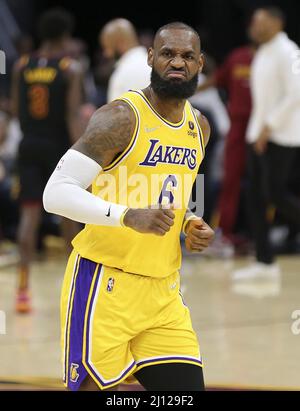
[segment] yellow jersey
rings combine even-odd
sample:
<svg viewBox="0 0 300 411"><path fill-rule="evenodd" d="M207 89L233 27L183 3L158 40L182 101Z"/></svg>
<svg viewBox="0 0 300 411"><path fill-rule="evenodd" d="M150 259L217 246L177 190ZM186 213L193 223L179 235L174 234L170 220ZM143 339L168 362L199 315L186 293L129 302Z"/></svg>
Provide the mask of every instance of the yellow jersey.
<svg viewBox="0 0 300 411"><path fill-rule="evenodd" d="M130 273L153 277L165 277L172 274L180 268L181 259L180 235L193 184L198 172L199 167L204 156L204 140L198 119L190 103L186 100L182 120L178 123L172 123L163 118L154 108L141 90L132 90L121 96L118 100L124 100L132 109L136 118L136 126L131 140L127 148L108 166L103 168L93 183L92 193L107 201L125 205L131 208L141 208L153 205L173 203L175 207L175 215L174 224L169 231L163 236L145 233L139 233L127 227L111 227L87 224L83 230L74 238L72 244L76 252L86 259Z"/></svg>

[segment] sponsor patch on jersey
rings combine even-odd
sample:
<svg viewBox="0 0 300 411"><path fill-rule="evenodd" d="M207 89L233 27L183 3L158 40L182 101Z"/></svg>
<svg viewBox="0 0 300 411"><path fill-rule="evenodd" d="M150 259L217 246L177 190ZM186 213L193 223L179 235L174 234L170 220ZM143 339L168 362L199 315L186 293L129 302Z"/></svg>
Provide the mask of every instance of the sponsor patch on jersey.
<svg viewBox="0 0 300 411"><path fill-rule="evenodd" d="M198 137L197 136L197 132L194 132L190 130L188 131L188 135L193 137L194 138Z"/></svg>
<svg viewBox="0 0 300 411"><path fill-rule="evenodd" d="M191 121L188 122L190 130L194 130L195 125L193 125L195 124Z"/></svg>

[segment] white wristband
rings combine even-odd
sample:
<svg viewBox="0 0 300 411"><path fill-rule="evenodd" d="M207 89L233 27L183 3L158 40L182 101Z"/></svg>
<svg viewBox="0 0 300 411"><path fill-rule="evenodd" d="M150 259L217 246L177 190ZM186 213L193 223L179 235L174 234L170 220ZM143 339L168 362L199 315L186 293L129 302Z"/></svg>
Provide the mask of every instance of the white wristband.
<svg viewBox="0 0 300 411"><path fill-rule="evenodd" d="M123 226L122 222L128 206L108 202L90 193L86 190L92 183L102 169L100 165L92 159L85 155L73 149L69 149L61 159L46 185L43 196L43 203L46 211L60 215L81 223L110 226Z"/></svg>
<svg viewBox="0 0 300 411"><path fill-rule="evenodd" d="M200 220L198 219L200 218L195 215L189 215L187 218L185 215L185 219L183 223L182 230L183 234L186 235L187 235L186 231L186 227L189 221L194 220Z"/></svg>

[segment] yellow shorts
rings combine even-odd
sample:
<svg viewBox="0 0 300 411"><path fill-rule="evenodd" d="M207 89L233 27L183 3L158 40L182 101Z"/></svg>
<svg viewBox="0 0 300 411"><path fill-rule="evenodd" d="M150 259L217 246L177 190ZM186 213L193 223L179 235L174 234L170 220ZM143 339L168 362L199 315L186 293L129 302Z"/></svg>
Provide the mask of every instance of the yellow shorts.
<svg viewBox="0 0 300 411"><path fill-rule="evenodd" d="M178 272L164 278L155 278L136 275L99 264L83 258L73 251L68 261L62 289L61 302L61 322L62 330L61 339L63 356L64 382L70 389L77 390L87 375L91 376L101 389L107 389L127 379L139 369L156 364L176 362L187 363L202 366L202 362L197 337L192 327L189 310L183 301L180 292L180 281Z"/></svg>

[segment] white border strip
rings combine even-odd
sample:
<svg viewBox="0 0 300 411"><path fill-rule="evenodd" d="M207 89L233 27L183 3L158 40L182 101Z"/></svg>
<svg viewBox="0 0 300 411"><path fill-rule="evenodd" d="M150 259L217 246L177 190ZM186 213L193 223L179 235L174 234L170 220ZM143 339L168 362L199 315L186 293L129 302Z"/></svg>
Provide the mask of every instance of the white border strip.
<svg viewBox="0 0 300 411"><path fill-rule="evenodd" d="M143 362L148 361L155 361L163 359L174 359L174 357L178 358L178 359L195 360L200 361L202 364L202 356L196 357L186 355L182 355L175 354L166 356L151 357L145 358L136 362L137 366L138 365Z"/></svg>
<svg viewBox="0 0 300 411"><path fill-rule="evenodd" d="M79 254L76 255L74 266L73 269L72 279L70 285L68 300L66 314L65 323L64 338L64 342L63 361L63 381L67 383L66 379L67 371L66 367L68 367L68 364L66 364L66 355L67 349L66 345L67 341L67 335L68 317L70 313L70 301L76 272L77 263L79 258Z"/></svg>

